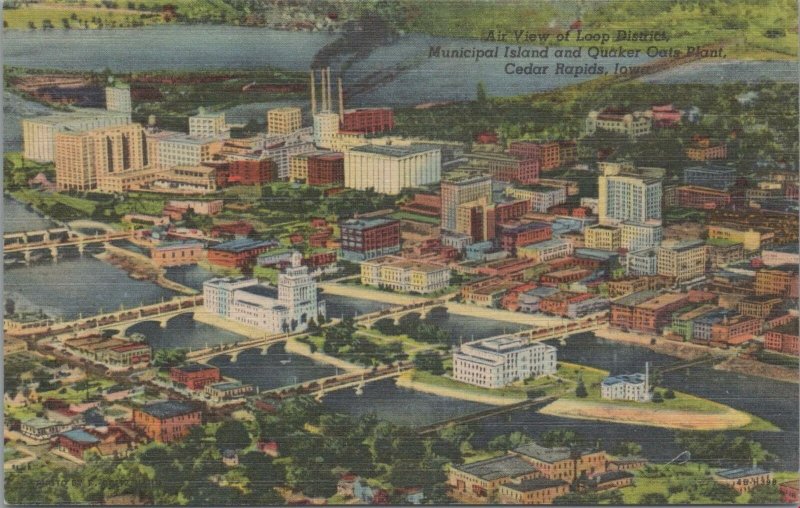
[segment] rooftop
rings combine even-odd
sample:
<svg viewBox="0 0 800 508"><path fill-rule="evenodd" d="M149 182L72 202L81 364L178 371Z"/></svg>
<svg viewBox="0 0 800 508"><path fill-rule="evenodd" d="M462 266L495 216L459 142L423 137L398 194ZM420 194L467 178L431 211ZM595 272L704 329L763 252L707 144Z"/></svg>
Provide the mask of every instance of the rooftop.
<svg viewBox="0 0 800 508"><path fill-rule="evenodd" d="M141 411L159 419L167 419L199 411L199 410L187 403L175 400L168 400L166 401L156 402L145 405L141 407Z"/></svg>
<svg viewBox="0 0 800 508"><path fill-rule="evenodd" d="M528 492L550 488L569 485L565 480L556 480L545 478L533 478L524 480L518 483L511 483L503 484L506 488L520 492Z"/></svg>
<svg viewBox="0 0 800 508"><path fill-rule="evenodd" d="M217 370L217 367L210 366L197 363L191 363L180 366L174 368L183 372L189 373L194 372L199 372L209 370Z"/></svg>
<svg viewBox="0 0 800 508"><path fill-rule="evenodd" d="M636 384L642 384L645 382L645 378L644 374L638 373L627 375L619 375L606 377L602 382L603 385L609 386L621 383Z"/></svg>
<svg viewBox="0 0 800 508"><path fill-rule="evenodd" d="M529 443L514 449L515 453L536 459L548 463L552 463L569 459L572 455L570 448L566 447L559 447L549 448L533 443Z"/></svg>
<svg viewBox="0 0 800 508"><path fill-rule="evenodd" d="M661 294L638 305L639 308L644 309L658 309L685 299L687 295L679 293L667 293L665 294Z"/></svg>
<svg viewBox="0 0 800 508"><path fill-rule="evenodd" d="M518 249L529 250L534 250L556 248L568 245L567 241L559 239L551 239L543 241L518 247Z"/></svg>
<svg viewBox="0 0 800 508"><path fill-rule="evenodd" d="M350 152L359 152L368 153L390 157L404 157L416 154L428 152L436 150L437 149L427 146L421 146L417 145L405 146L367 145L363 145L357 147L351 148Z"/></svg>
<svg viewBox="0 0 800 508"><path fill-rule="evenodd" d="M662 243L661 248L666 250L670 250L679 252L686 251L698 248L705 248L705 241L697 239L699 240L690 240L678 242L671 243L667 242Z"/></svg>
<svg viewBox="0 0 800 508"><path fill-rule="evenodd" d="M36 417L21 423L27 426L37 429L44 429L60 425L58 423L44 418Z"/></svg>
<svg viewBox="0 0 800 508"><path fill-rule="evenodd" d="M87 444L94 444L100 442L98 438L81 429L75 429L62 433L61 435L71 440L72 441Z"/></svg>
<svg viewBox="0 0 800 508"><path fill-rule="evenodd" d="M275 245L274 240L255 240L247 238L242 238L219 244L215 246L209 247L209 250L234 252L239 253L254 249L265 247L270 247Z"/></svg>
<svg viewBox="0 0 800 508"><path fill-rule="evenodd" d="M341 223L341 226L345 226L350 229L362 230L391 224L394 223L398 223L398 221L394 219L378 218L360 218L358 219L350 219Z"/></svg>
<svg viewBox="0 0 800 508"><path fill-rule="evenodd" d="M613 301L614 304L628 306L634 306L656 297L659 293L657 291L649 290L645 290L637 292L619 298Z"/></svg>
<svg viewBox="0 0 800 508"><path fill-rule="evenodd" d="M244 386L240 381L228 381L226 382L216 383L209 386L213 389L225 391L240 388Z"/></svg>
<svg viewBox="0 0 800 508"><path fill-rule="evenodd" d="M727 469L716 472L716 475L726 479L738 479L758 475L768 474L769 472L759 467L743 467L741 468Z"/></svg>
<svg viewBox="0 0 800 508"><path fill-rule="evenodd" d="M515 477L535 473L537 469L519 457L508 455L464 465L451 466L458 470L472 475L487 481L508 477Z"/></svg>
<svg viewBox="0 0 800 508"><path fill-rule="evenodd" d="M196 241L171 241L169 242L162 242L153 248L157 250L167 250L187 248L196 247L201 247L203 246L202 242Z"/></svg>

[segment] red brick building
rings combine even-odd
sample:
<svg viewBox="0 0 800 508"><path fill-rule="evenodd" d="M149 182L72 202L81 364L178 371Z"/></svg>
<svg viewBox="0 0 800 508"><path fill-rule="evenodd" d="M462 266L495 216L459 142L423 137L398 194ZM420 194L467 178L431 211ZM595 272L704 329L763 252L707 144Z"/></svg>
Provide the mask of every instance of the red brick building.
<svg viewBox="0 0 800 508"><path fill-rule="evenodd" d="M795 318L788 323L774 329L767 331L764 337L764 347L765 349L791 355L800 356L800 324L797 318Z"/></svg>
<svg viewBox="0 0 800 508"><path fill-rule="evenodd" d="M247 236L255 230L252 225L243 221L239 221L233 223L216 225L212 227L210 234L212 238L243 236Z"/></svg>
<svg viewBox="0 0 800 508"><path fill-rule="evenodd" d="M204 247L201 242L189 241L187 242L164 242L152 248L150 253L153 263L157 266L162 267L179 266L196 264L201 257L204 251Z"/></svg>
<svg viewBox="0 0 800 508"><path fill-rule="evenodd" d="M497 226L498 235L500 239L501 248L512 253L516 253L516 248L522 246L551 239L552 233L552 226L546 223L540 222L530 222L528 223L502 224Z"/></svg>
<svg viewBox="0 0 800 508"><path fill-rule="evenodd" d="M245 238L241 238L227 242L208 248L207 253L208 262L214 265L231 268L242 268L253 265L258 255L276 246L276 242L272 241L262 241Z"/></svg>
<svg viewBox="0 0 800 508"><path fill-rule="evenodd" d="M539 163L539 167L541 171L546 171L557 168L561 165L560 148L560 143L555 141L545 141L541 142L525 141L514 141L509 146L509 153L528 159L536 159Z"/></svg>
<svg viewBox="0 0 800 508"><path fill-rule="evenodd" d="M345 221L340 224L342 254L346 259L359 261L396 253L400 251L400 221L386 218L369 218L367 219L353 219Z"/></svg>
<svg viewBox="0 0 800 508"><path fill-rule="evenodd" d="M170 370L170 378L173 383L180 384L191 390L202 390L206 385L216 383L221 381L221 377L220 370L216 367L198 364L189 364L172 368Z"/></svg>
<svg viewBox="0 0 800 508"><path fill-rule="evenodd" d="M756 318L742 315L738 315L730 318L726 318L719 322L712 324L711 331L711 345L725 346L738 345L752 339L760 332L761 326L761 320Z"/></svg>
<svg viewBox="0 0 800 508"><path fill-rule="evenodd" d="M312 269L323 266L327 266L336 263L337 255L335 251L325 251L323 252L319 252L313 253L307 256L304 260L304 264L308 266Z"/></svg>
<svg viewBox="0 0 800 508"><path fill-rule="evenodd" d="M528 159L522 156L504 153L482 152L476 152L468 155L469 165L474 168L491 175L493 179L502 181L519 183L524 185L539 183L540 162L536 159Z"/></svg>
<svg viewBox="0 0 800 508"><path fill-rule="evenodd" d="M409 212L432 217L441 217L442 199L440 195L436 194L416 193L411 201L400 206L400 209Z"/></svg>
<svg viewBox="0 0 800 508"><path fill-rule="evenodd" d="M788 298L798 298L798 269L797 265L780 265L772 268L764 268L757 271L755 279L755 291L757 295L778 295Z"/></svg>
<svg viewBox="0 0 800 508"><path fill-rule="evenodd" d="M309 156L307 160L308 177L306 182L310 185L321 185L340 184L344 182L344 155L340 152L334 152L329 154Z"/></svg>
<svg viewBox="0 0 800 508"><path fill-rule="evenodd" d="M732 198L729 192L714 189L695 186L682 186L677 188L677 193L678 205L682 207L704 209L708 209L723 208L729 206Z"/></svg>
<svg viewBox="0 0 800 508"><path fill-rule="evenodd" d="M276 169L270 159L253 160L251 159L245 159L241 160L233 160L222 163L206 163L216 169L216 182L219 187L224 187L232 185L261 185L272 181L276 179Z"/></svg>
<svg viewBox="0 0 800 508"><path fill-rule="evenodd" d="M340 126L340 130L349 132L368 133L384 132L394 129L393 109L389 108L359 108L359 109L344 110L342 121Z"/></svg>
<svg viewBox="0 0 800 508"><path fill-rule="evenodd" d="M530 200L525 199L521 199L495 204L494 212L496 224L503 223L518 219L524 216L530 209Z"/></svg>
<svg viewBox="0 0 800 508"><path fill-rule="evenodd" d="M797 504L800 500L800 480L794 480L782 483L781 483L779 487L782 502L788 504Z"/></svg>
<svg viewBox="0 0 800 508"><path fill-rule="evenodd" d="M187 403L175 400L170 400L159 402L154 402L133 410L132 427L141 431L150 438L158 442L167 443L178 440L188 434L191 428L202 424L202 414L200 410Z"/></svg>
<svg viewBox="0 0 800 508"><path fill-rule="evenodd" d="M540 300L539 307L539 311L545 313L564 317L568 317L569 304L576 303L591 298L593 295L586 293L575 293L562 291L549 296L544 297Z"/></svg>
<svg viewBox="0 0 800 508"><path fill-rule="evenodd" d="M692 143L686 150L686 155L690 160L701 161L724 159L727 157L727 145L724 143L712 143L708 137L702 136L695 136Z"/></svg>

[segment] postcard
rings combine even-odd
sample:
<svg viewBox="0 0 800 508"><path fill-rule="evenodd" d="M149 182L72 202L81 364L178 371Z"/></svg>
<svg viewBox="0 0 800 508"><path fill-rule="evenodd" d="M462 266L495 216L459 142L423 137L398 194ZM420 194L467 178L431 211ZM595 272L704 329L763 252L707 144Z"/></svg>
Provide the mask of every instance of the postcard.
<svg viewBox="0 0 800 508"><path fill-rule="evenodd" d="M528 0L495 2L478 0L8 0L3 3L3 342L4 500L8 505L247 506L288 505L759 505L800 503L799 373L798 5L792 0Z"/></svg>

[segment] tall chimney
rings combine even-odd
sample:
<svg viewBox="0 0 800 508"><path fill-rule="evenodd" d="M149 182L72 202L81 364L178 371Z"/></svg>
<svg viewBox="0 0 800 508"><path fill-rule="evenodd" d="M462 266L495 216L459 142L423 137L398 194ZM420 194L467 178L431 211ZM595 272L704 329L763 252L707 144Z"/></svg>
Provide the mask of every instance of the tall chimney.
<svg viewBox="0 0 800 508"><path fill-rule="evenodd" d="M340 76L338 79L338 94L339 102L338 106L339 110L339 115L340 123L343 123L344 117L344 104L343 95L342 80Z"/></svg>
<svg viewBox="0 0 800 508"><path fill-rule="evenodd" d="M326 77L324 67L321 71L321 112L325 112L327 107L326 100L326 86L325 79Z"/></svg>
<svg viewBox="0 0 800 508"><path fill-rule="evenodd" d="M312 115L316 114L316 94L315 85L316 87L315 80L315 71L311 68L310 74L311 96L311 103Z"/></svg>
<svg viewBox="0 0 800 508"><path fill-rule="evenodd" d="M327 98L327 110L332 113L332 101L331 103L332 92L330 78L330 67L326 67L325 71L326 73Z"/></svg>

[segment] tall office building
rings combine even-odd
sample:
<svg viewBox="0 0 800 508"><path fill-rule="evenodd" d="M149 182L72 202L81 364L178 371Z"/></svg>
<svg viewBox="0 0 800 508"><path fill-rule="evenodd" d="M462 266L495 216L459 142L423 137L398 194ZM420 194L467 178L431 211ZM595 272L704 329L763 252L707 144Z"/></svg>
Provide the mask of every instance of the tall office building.
<svg viewBox="0 0 800 508"><path fill-rule="evenodd" d="M127 83L116 82L105 88L106 110L114 112L127 113L129 121L132 110L131 92L130 87Z"/></svg>
<svg viewBox="0 0 800 508"><path fill-rule="evenodd" d="M635 170L628 164L604 164L601 168L602 173L598 180L598 209L600 222L615 221L625 221L643 223L649 220L661 220L662 186L662 180L653 172L645 169Z"/></svg>
<svg viewBox="0 0 800 508"><path fill-rule="evenodd" d="M56 148L55 158L56 182L60 190L87 190L96 188L99 180L111 175L116 175L123 172L143 169L149 163L148 154L143 128L137 124L124 125L81 132L62 132L55 134Z"/></svg>
<svg viewBox="0 0 800 508"><path fill-rule="evenodd" d="M60 113L32 118L22 120L23 142L23 153L25 158L39 162L53 162L55 158L55 137L56 133L65 131L78 132L130 123L129 113L111 112L98 109L80 109L67 113Z"/></svg>
<svg viewBox="0 0 800 508"><path fill-rule="evenodd" d="M189 117L189 135L193 137L211 137L226 136L229 132L226 123L224 112L207 112L201 106L197 115Z"/></svg>
<svg viewBox="0 0 800 508"><path fill-rule="evenodd" d="M441 182L441 196L442 200L441 215L441 228L446 231L453 232L457 231L458 210L460 205L484 198L488 204L492 202L492 181L490 177L481 173L456 171L448 173Z"/></svg>
<svg viewBox="0 0 800 508"><path fill-rule="evenodd" d="M284 107L271 109L267 111L267 134L290 134L298 130L302 127L302 113L300 107Z"/></svg>

